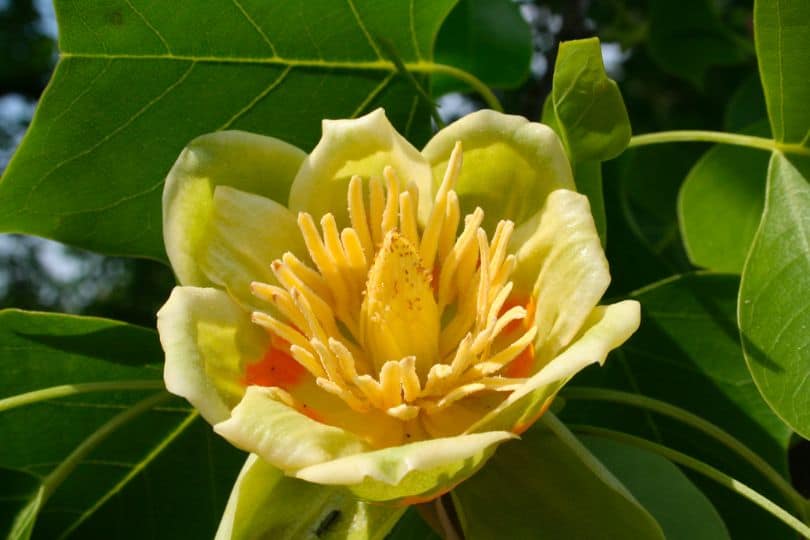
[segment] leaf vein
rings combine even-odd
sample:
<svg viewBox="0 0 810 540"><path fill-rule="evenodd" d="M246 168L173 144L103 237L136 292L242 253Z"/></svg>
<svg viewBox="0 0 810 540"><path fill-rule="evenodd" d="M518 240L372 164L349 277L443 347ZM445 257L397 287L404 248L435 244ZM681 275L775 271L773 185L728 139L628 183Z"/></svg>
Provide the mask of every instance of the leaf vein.
<svg viewBox="0 0 810 540"><path fill-rule="evenodd" d="M355 118L360 115L367 106L381 93L394 77L396 73L394 72L389 74L376 86L369 93L358 106L351 115L350 118Z"/></svg>
<svg viewBox="0 0 810 540"><path fill-rule="evenodd" d="M353 14L358 26L366 38L369 44L379 59L383 59L381 52L378 47L361 18L359 13L354 4L353 0L346 0Z"/></svg>
<svg viewBox="0 0 810 540"><path fill-rule="evenodd" d="M262 37L263 41L267 44L271 51L273 56L277 56L277 52L272 42L261 26L257 23L255 21L245 8L242 5L238 0L231 0L234 5L238 8L241 13L245 18L253 27L258 33Z"/></svg>
<svg viewBox="0 0 810 540"><path fill-rule="evenodd" d="M144 23L157 37L161 42L169 55L172 53L171 48L168 42L152 23L148 20L146 16L138 10L130 0L125 0L126 4L130 7L130 9L138 15L138 16Z"/></svg>
<svg viewBox="0 0 810 540"><path fill-rule="evenodd" d="M246 114L251 110L265 97L269 94L282 83L293 68L291 65L285 68L268 86L261 91L221 126L216 130L218 131L227 129L237 120Z"/></svg>
<svg viewBox="0 0 810 540"><path fill-rule="evenodd" d="M75 153L70 157L59 162L47 172L32 186L25 203L23 207L27 209L34 194L43 183L54 173L69 163L91 153L129 126L138 118L186 80L196 64L192 62L187 70L174 82L167 87L164 91L148 102L125 122L107 134L82 152Z"/></svg>

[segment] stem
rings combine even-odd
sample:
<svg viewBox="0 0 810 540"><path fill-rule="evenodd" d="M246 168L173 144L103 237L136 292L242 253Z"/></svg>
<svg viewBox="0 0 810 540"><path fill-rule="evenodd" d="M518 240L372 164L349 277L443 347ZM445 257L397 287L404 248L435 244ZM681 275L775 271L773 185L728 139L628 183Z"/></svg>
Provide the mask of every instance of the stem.
<svg viewBox="0 0 810 540"><path fill-rule="evenodd" d="M768 512L775 517L790 527L805 538L810 539L810 527L772 501L743 483L705 463L692 457L662 445L649 441L645 439L614 430L585 425L568 425L569 429L577 433L605 438L642 449L657 454L703 475L715 481L742 496Z"/></svg>
<svg viewBox="0 0 810 540"><path fill-rule="evenodd" d="M708 435L736 453L764 476L793 504L795 509L804 517L805 500L771 465L736 438L716 425L695 414L674 405L638 394L597 388L579 387L569 387L564 390L562 394L565 399L580 400L604 401L639 407L680 421Z"/></svg>
<svg viewBox="0 0 810 540"><path fill-rule="evenodd" d="M149 410L161 402L166 400L172 396L165 392L160 392L142 400L115 416L100 427L88 437L65 458L44 480L42 484L42 504L72 472L84 458L108 437L120 427Z"/></svg>
<svg viewBox="0 0 810 540"><path fill-rule="evenodd" d="M463 70L448 65L431 63L422 63L407 65L409 69L416 72L437 73L441 73L450 76L466 83L476 91L486 103L489 108L499 112L503 112L503 108L498 98L487 85L471 74Z"/></svg>
<svg viewBox="0 0 810 540"><path fill-rule="evenodd" d="M119 381L84 383L54 386L8 397L0 400L0 412L14 408L35 403L42 401L60 398L83 393L122 390L138 390L161 389L165 387L163 381L157 380L126 380Z"/></svg>
<svg viewBox="0 0 810 540"><path fill-rule="evenodd" d="M776 151L801 155L810 156L810 148L795 143L781 143L769 138L732 133L698 130L674 130L633 136L628 144L628 148L655 144L675 142L710 142L742 146L767 151Z"/></svg>
<svg viewBox="0 0 810 540"><path fill-rule="evenodd" d="M461 538L456 530L448 513L443 503L443 497L438 497L434 502L436 510L442 529L444 540L461 540Z"/></svg>

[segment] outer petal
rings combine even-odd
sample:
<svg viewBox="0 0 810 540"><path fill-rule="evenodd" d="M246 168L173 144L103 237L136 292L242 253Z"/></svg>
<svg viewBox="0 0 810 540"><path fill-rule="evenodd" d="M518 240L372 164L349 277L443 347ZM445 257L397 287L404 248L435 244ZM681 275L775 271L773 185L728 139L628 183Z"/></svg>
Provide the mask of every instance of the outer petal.
<svg viewBox="0 0 810 540"><path fill-rule="evenodd" d="M561 354L546 365L520 388L516 390L497 407L468 429L472 433L501 429L509 429L519 433L529 427L550 403L550 400L563 385L578 372L592 363L603 363L610 351L620 346L637 330L640 323L640 304L634 300L626 300L615 304L596 307L588 317L577 340Z"/></svg>
<svg viewBox="0 0 810 540"><path fill-rule="evenodd" d="M252 540L262 538L297 538L322 528L327 529L329 538L343 538L347 540L367 540L371 538L382 538L394 525L405 509L362 502L351 496L342 489L314 484L286 476L279 470L252 454L248 458L234 485L216 535L216 540Z"/></svg>
<svg viewBox="0 0 810 540"><path fill-rule="evenodd" d="M512 278L518 295L524 294L530 285L535 303L534 322L538 328L535 350L536 365L542 366L571 341L608 287L610 280L608 265L591 214L586 196L567 190L556 190L549 195L543 208L538 214L516 231L512 239L510 249L517 256L517 265Z"/></svg>
<svg viewBox="0 0 810 540"><path fill-rule="evenodd" d="M292 211L307 211L317 218L329 212L334 214L339 224L347 224L347 191L349 179L356 174L366 178L373 176L381 176L385 166L389 165L395 168L403 184L413 181L419 189L419 218L424 222L431 208L432 192L432 178L430 168L420 153L391 126L382 108L359 118L348 120L323 120L322 138L304 163L295 178L290 193L289 206Z"/></svg>
<svg viewBox="0 0 810 540"><path fill-rule="evenodd" d="M463 143L463 166L455 189L459 196L463 213L469 213L479 206L485 211L484 227L492 232L497 221L508 218L519 225L537 212L551 191L561 188L575 190L572 172L563 147L555 133L547 126L529 121L522 117L503 114L484 109L466 116L437 133L422 151L430 163L435 178L442 179L453 147L458 140Z"/></svg>
<svg viewBox="0 0 810 540"><path fill-rule="evenodd" d="M306 154L298 148L273 138L237 131L223 131L202 136L192 141L182 152L167 176L163 194L163 233L168 257L181 284L202 286L211 284L197 264L199 251L205 247L207 239L205 234L212 209L214 188L219 185L226 185L282 202L286 202L291 182Z"/></svg>
<svg viewBox="0 0 810 540"><path fill-rule="evenodd" d="M271 270L271 262L289 251L305 259L306 249L294 216L285 207L270 199L225 186L219 186L215 188L205 243L198 248L198 264L208 279L215 284L228 290L231 295L245 307L255 306L267 311L270 307L253 296L249 284L255 280L272 283L276 282Z"/></svg>
<svg viewBox="0 0 810 540"><path fill-rule="evenodd" d="M516 437L506 430L482 433L422 441L342 458L301 469L296 473L296 477L312 482L331 485L344 485L359 497L375 501L388 501L412 497L417 499L432 498L451 489L458 483L473 474L489 458L500 443Z"/></svg>
<svg viewBox="0 0 810 540"><path fill-rule="evenodd" d="M236 304L223 291L207 288L175 287L170 297L157 314L157 325L162 346L166 356L164 375L166 386L170 392L184 397L197 409L208 422L214 424L228 417L231 409L241 399L244 389L242 382L244 365L261 359L269 343L269 336L250 321L249 315Z"/></svg>
<svg viewBox="0 0 810 540"><path fill-rule="evenodd" d="M214 430L239 448L257 454L263 459L289 474L308 466L367 451L369 447L358 437L342 429L322 424L300 413L278 400L275 389L250 385L238 406L234 408L229 419L215 425Z"/></svg>

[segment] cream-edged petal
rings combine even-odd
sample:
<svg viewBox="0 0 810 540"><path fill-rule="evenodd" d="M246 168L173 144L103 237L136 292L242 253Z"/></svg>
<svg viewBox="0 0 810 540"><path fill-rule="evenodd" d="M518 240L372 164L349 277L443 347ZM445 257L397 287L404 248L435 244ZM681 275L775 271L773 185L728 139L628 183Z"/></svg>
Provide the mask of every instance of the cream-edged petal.
<svg viewBox="0 0 810 540"><path fill-rule="evenodd" d="M530 289L535 302L534 324L539 328L535 344L535 363L541 367L563 349L578 332L584 321L606 290L610 281L608 264L595 227L587 197L569 190L556 190L549 195L544 206L536 216L514 232L509 248L516 256L516 267L512 278L518 297Z"/></svg>
<svg viewBox="0 0 810 540"><path fill-rule="evenodd" d="M244 465L234 485L216 534L215 540L249 540L287 538L314 538L316 531L328 529L328 537L349 540L367 540L371 538L382 538L392 527L406 508L387 505L374 505L358 500L339 488L314 484L284 475L280 470L251 454Z"/></svg>
<svg viewBox="0 0 810 540"><path fill-rule="evenodd" d="M239 402L244 391L242 379L245 365L261 359L269 344L269 336L251 322L249 314L239 307L225 292L213 288L175 287L168 300L157 314L157 326L165 356L164 378L167 389L174 394L184 397L197 409L208 422L214 424L228 417L231 409Z"/></svg>
<svg viewBox="0 0 810 540"><path fill-rule="evenodd" d="M532 424L548 405L551 399L568 380L581 370L591 364L604 362L609 352L622 344L637 330L640 323L640 304L634 300L627 300L613 304L594 308L584 323L582 331L573 344L534 375L497 407L468 429L469 433L486 432L497 429L507 429L520 433Z"/></svg>
<svg viewBox="0 0 810 540"><path fill-rule="evenodd" d="M458 140L463 144L463 164L455 189L460 199L462 214L469 214L479 205L485 212L484 228L492 233L498 220L509 219L519 225L532 216L542 205L547 195L555 189L575 189L572 172L562 144L555 133L546 125L529 121L519 116L507 115L489 110L481 110L466 116L441 130L428 142L422 153L430 163L435 178L443 178L452 149Z"/></svg>
<svg viewBox="0 0 810 540"><path fill-rule="evenodd" d="M343 429L355 435L373 448L378 448L402 444L410 436L406 432L406 425L401 421L387 414L383 410L371 407L366 411L361 412L353 410L340 398L318 386L315 380L311 377L305 377L299 382L286 388L290 395L300 406L300 410L313 419L328 425Z"/></svg>
<svg viewBox="0 0 810 540"><path fill-rule="evenodd" d="M359 175L365 179L375 176L382 176L384 167L388 165L392 166L402 181L401 190L405 190L408 183L414 183L419 190L419 211L420 221L425 222L432 205L432 179L430 167L419 152L393 128L381 108L356 119L340 120L324 120L322 126L322 138L304 162L294 180L290 193L289 206L294 212L305 211L317 218L329 212L333 213L341 226L348 225L347 198L348 183L353 175Z"/></svg>
<svg viewBox="0 0 810 540"><path fill-rule="evenodd" d="M163 194L163 233L167 254L180 284L204 286L211 284L199 267L199 252L206 244L206 232L213 205L214 189L220 185L230 186L284 203L287 199L292 180L306 155L303 151L278 139L237 131L221 131L196 138L183 150L167 176Z"/></svg>
<svg viewBox="0 0 810 540"><path fill-rule="evenodd" d="M268 310L270 306L252 295L250 285L252 281L276 284L270 264L288 251L301 257L307 252L294 215L282 205L270 199L225 186L217 186L214 192L213 203L204 246L199 249L199 266L211 282L228 290L231 295L246 308Z"/></svg>
<svg viewBox="0 0 810 540"><path fill-rule="evenodd" d="M359 497L375 501L390 501L412 497L420 499L433 497L445 492L475 472L489 458L500 443L516 437L512 433L505 431L490 432L427 440L355 455L311 466L297 471L296 477L312 482L331 485L343 485Z"/></svg>
<svg viewBox="0 0 810 540"><path fill-rule="evenodd" d="M367 451L369 446L354 435L340 428L325 425L310 418L279 401L276 389L256 386L249 386L241 402L232 410L230 418L215 425L214 430L234 445L246 451L258 454L264 460L289 474L305 467Z"/></svg>

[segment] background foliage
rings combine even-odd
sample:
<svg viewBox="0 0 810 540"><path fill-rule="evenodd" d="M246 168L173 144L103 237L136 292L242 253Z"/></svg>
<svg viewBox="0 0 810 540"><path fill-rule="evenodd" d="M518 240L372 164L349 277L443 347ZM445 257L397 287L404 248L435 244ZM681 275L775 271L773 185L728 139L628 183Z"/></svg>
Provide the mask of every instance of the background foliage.
<svg viewBox="0 0 810 540"><path fill-rule="evenodd" d="M17 308L0 312L0 530L16 537L198 538L212 535L243 456L211 433L186 403L159 395L161 354L154 331L154 313L173 287L160 236L160 187L179 150L197 134L232 127L276 135L309 150L320 135L320 119L350 117L383 105L395 125L419 147L431 134L431 99L438 99L440 123L500 100L505 111L551 124L566 143L579 189L589 196L611 266L610 298L635 297L645 306L642 328L604 367L586 370L559 401L559 416L574 434L551 419L501 451L491 465L454 493L457 524L469 538L491 538L503 525L492 516L508 516L516 534L543 528L549 537L596 537L608 530L633 531L638 538L793 538L796 533L752 502L688 468L612 434L630 434L692 456L750 486L794 514L808 513L810 462L810 363L806 330L810 325L810 207L808 131L810 124L810 7L800 0L572 1L451 0L423 2L212 2L186 10L158 2L57 0L59 45L47 2L0 1L0 206L0 230L10 234L0 236L0 307ZM770 142L761 148L695 142L649 146L629 137L633 135L687 129L759 136ZM135 388L91 392L11 409L13 396L58 384L128 382ZM714 423L755 453L755 459L681 418L648 409L654 399ZM413 508L389 535L399 540L436 537ZM530 506L511 501L501 481L506 475L532 493ZM480 493L503 490L504 508L481 508ZM581 506L574 517L557 504L562 491ZM513 467L539 454L548 459L538 470ZM38 100L38 111L11 164L4 163L20 142ZM306 526L327 536L340 530L315 521ZM538 486L534 479L557 474L560 480ZM600 41L562 42L596 36ZM18 309L82 314L32 313Z"/></svg>

